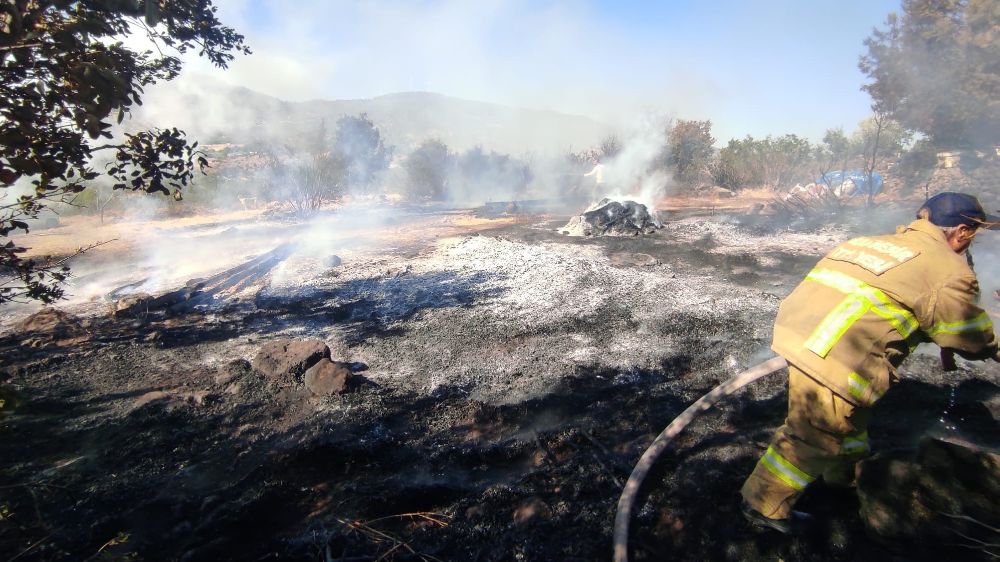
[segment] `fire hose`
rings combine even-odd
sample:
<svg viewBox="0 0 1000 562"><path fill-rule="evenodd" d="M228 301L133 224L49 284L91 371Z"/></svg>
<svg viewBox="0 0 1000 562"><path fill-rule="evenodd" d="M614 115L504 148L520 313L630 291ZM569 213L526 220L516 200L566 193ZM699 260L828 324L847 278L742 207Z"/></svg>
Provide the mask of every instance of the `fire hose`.
<svg viewBox="0 0 1000 562"><path fill-rule="evenodd" d="M629 528L633 509L643 481L661 454L666 450L672 439L682 432L685 427L701 413L709 409L721 399L757 380L787 366L786 360L781 357L776 357L757 365L737 375L721 384L695 402L674 419L654 440L646 450L634 468L624 488L618 503L613 532L614 550L614 562L628 562L628 548Z"/></svg>

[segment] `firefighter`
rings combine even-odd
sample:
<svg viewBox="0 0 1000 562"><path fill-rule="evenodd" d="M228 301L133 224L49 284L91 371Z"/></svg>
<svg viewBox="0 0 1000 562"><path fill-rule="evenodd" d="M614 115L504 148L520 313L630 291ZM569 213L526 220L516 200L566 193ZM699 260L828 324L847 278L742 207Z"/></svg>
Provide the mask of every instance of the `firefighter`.
<svg viewBox="0 0 1000 562"><path fill-rule="evenodd" d="M890 235L856 238L843 243L824 257L778 308L771 348L788 361L788 415L742 488L742 512L753 524L788 534L805 529L810 517L791 508L806 488L819 477L833 486L853 486L856 465L869 451L867 428L873 406L897 380L897 368L918 343L932 341L943 349L971 360L1000 359L992 322L985 311L977 306L979 286L965 255L977 232L997 226L995 218L987 216L975 196L945 191L927 200L913 222Z"/></svg>
<svg viewBox="0 0 1000 562"><path fill-rule="evenodd" d="M592 159L594 166L589 172L583 175L583 177L594 177L593 184L591 191L591 198L596 201L605 196L608 190L606 189L605 182L605 167L600 158L595 155Z"/></svg>

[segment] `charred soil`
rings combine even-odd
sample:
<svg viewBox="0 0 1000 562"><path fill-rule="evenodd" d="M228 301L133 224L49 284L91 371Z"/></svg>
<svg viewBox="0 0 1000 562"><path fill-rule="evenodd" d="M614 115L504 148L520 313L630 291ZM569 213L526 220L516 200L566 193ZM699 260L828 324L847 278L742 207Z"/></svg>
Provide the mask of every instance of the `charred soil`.
<svg viewBox="0 0 1000 562"><path fill-rule="evenodd" d="M646 446L687 405L728 377L768 356L770 326L779 302L823 253L852 232L844 228L767 232L724 217L677 217L652 236L632 238L567 238L554 231L566 217L540 217L475 233L381 246L332 266L290 256L253 278L240 294L215 294L208 304L129 317L90 316L81 325L87 336L66 342L17 331L0 339L8 383L26 399L21 411L0 421L0 560L606 560L611 558L611 527L622 484ZM821 521L817 533L791 540L750 529L740 515L737 491L785 414L784 377L776 373L696 420L659 464L633 525L632 548L635 560L912 560L940 555L867 538L852 493L816 487L801 502ZM918 354L903 366L904 381L880 403L870 432L875 449L912 447L927 432L956 431L972 441L997 446L1000 378L992 367L963 363L958 373L942 374L935 356ZM360 366L344 395L318 398L296 381L268 381L248 363L263 344L279 337L320 338L337 359Z"/></svg>

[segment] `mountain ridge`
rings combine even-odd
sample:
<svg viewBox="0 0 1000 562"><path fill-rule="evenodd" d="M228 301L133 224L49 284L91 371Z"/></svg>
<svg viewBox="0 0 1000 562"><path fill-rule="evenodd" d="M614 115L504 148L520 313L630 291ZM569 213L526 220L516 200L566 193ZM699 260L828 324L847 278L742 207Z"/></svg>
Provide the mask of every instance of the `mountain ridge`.
<svg viewBox="0 0 1000 562"><path fill-rule="evenodd" d="M514 154L563 152L596 146L603 137L613 131L611 126L588 117L561 113L553 110L524 108L460 98L434 92L418 91L388 93L370 98L327 100L288 101L242 86L233 86L208 77L187 77L150 88L144 106L136 111L127 129L173 126L186 130L191 137L204 143L233 142L237 143L266 142L300 145L323 124L331 132L340 117L365 113L380 129L387 143L396 146L397 150L407 152L425 140L436 137L455 151L480 146L485 149Z"/></svg>

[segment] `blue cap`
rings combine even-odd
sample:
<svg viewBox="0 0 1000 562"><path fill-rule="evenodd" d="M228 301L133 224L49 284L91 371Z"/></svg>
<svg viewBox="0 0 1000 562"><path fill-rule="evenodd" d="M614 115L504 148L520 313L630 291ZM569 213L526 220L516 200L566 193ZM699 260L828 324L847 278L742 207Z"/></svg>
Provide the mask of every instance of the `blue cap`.
<svg viewBox="0 0 1000 562"><path fill-rule="evenodd" d="M943 227L952 227L962 225L990 229L1000 228L1000 218L993 216L987 215L976 197L967 194L954 192L941 192L928 199L919 211L927 210L929 214L928 218L933 224Z"/></svg>

